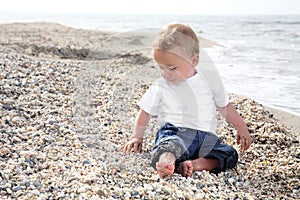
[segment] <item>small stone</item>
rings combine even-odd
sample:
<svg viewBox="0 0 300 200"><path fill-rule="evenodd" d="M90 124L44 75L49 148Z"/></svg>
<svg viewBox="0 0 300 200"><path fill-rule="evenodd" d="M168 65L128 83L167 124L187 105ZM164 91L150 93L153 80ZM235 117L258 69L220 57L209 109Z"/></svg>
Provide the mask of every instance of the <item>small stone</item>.
<svg viewBox="0 0 300 200"><path fill-rule="evenodd" d="M6 188L6 192L9 194L12 194L13 192L10 188Z"/></svg>
<svg viewBox="0 0 300 200"><path fill-rule="evenodd" d="M39 154L37 152L33 151L21 151L19 155L22 156L27 157L36 156Z"/></svg>
<svg viewBox="0 0 300 200"><path fill-rule="evenodd" d="M25 187L29 187L30 185L30 181L26 180L22 182L24 183L23 184Z"/></svg>
<svg viewBox="0 0 300 200"><path fill-rule="evenodd" d="M32 183L34 184L33 185L37 188L43 187L42 186L42 184L40 182L36 181Z"/></svg>
<svg viewBox="0 0 300 200"><path fill-rule="evenodd" d="M59 192L57 195L56 199L57 198L58 199L67 197L66 196L66 194L62 192Z"/></svg>
<svg viewBox="0 0 300 200"><path fill-rule="evenodd" d="M81 187L76 191L79 193L85 193L87 191L87 187L83 187L85 186Z"/></svg>
<svg viewBox="0 0 300 200"><path fill-rule="evenodd" d="M28 169L24 170L24 172L26 175L30 175L34 173L34 170L30 168L26 168Z"/></svg>
<svg viewBox="0 0 300 200"><path fill-rule="evenodd" d="M261 195L267 195L267 192L263 191L262 190Z"/></svg>
<svg viewBox="0 0 300 200"><path fill-rule="evenodd" d="M47 136L43 139L44 143L52 144L51 143L55 142L55 139L53 137Z"/></svg>
<svg viewBox="0 0 300 200"><path fill-rule="evenodd" d="M99 187L94 187L93 186L92 191L98 195L99 196L107 197L106 196L106 195L104 191Z"/></svg>
<svg viewBox="0 0 300 200"><path fill-rule="evenodd" d="M35 195L40 195L40 191L35 189L36 190L32 190L31 193Z"/></svg>
<svg viewBox="0 0 300 200"><path fill-rule="evenodd" d="M249 182L245 182L243 185L244 188L248 188L249 186Z"/></svg>
<svg viewBox="0 0 300 200"><path fill-rule="evenodd" d="M295 194L299 192L299 190L294 189L291 191Z"/></svg>
<svg viewBox="0 0 300 200"><path fill-rule="evenodd" d="M231 178L228 179L228 181L230 184L234 184L235 180L235 179L231 177Z"/></svg>
<svg viewBox="0 0 300 200"><path fill-rule="evenodd" d="M133 196L135 197L139 196L139 192L138 191L134 191Z"/></svg>
<svg viewBox="0 0 300 200"><path fill-rule="evenodd" d="M24 188L21 186L14 186L12 189L12 191L16 192Z"/></svg>
<svg viewBox="0 0 300 200"><path fill-rule="evenodd" d="M130 198L131 196L132 195L128 192L126 192L125 195L126 198Z"/></svg>
<svg viewBox="0 0 300 200"><path fill-rule="evenodd" d="M83 166L86 165L90 164L91 162L88 160L84 160L82 163Z"/></svg>
<svg viewBox="0 0 300 200"><path fill-rule="evenodd" d="M0 153L3 155L0 155L1 156L6 156L11 152L9 148L5 147L3 147L2 149L1 147Z"/></svg>
<svg viewBox="0 0 300 200"><path fill-rule="evenodd" d="M197 188L199 189L203 187L203 184L200 182L199 181L196 185Z"/></svg>

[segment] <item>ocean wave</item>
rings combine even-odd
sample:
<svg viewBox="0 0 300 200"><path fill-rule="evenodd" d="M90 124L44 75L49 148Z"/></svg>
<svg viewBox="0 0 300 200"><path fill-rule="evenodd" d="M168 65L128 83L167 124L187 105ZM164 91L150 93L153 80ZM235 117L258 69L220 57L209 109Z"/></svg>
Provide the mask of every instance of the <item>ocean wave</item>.
<svg viewBox="0 0 300 200"><path fill-rule="evenodd" d="M248 24L253 25L269 24L275 25L273 24L284 25L300 25L300 21L244 21L243 24L246 25Z"/></svg>

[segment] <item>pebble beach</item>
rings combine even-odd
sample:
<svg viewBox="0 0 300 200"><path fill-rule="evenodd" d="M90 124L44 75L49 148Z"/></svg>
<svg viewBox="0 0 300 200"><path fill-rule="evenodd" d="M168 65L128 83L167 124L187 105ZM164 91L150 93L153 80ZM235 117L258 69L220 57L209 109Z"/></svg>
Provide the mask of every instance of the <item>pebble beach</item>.
<svg viewBox="0 0 300 200"><path fill-rule="evenodd" d="M17 23L0 25L0 199L215 199L298 199L300 195L300 117L270 108L238 94L230 94L230 100L245 120L254 141L250 149L241 153L235 141L235 129L219 116L217 132L223 141L235 147L239 152L239 162L236 170L223 172L217 175L205 171L194 173L189 179L177 174L161 179L150 166L150 153L157 129L155 117L152 119L145 135L142 154L125 154L119 151L119 147L126 142L131 135L136 114L138 110L137 102L146 90L159 75L148 48L154 36L147 33L135 33L123 34L94 30L75 29L58 24L42 23ZM210 49L215 43L202 39L202 45Z"/></svg>

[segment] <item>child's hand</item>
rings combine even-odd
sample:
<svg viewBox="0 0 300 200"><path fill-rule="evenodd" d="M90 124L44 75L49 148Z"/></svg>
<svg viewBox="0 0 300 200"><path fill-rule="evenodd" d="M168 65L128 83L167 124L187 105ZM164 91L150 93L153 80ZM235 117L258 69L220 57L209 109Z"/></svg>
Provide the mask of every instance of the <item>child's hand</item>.
<svg viewBox="0 0 300 200"><path fill-rule="evenodd" d="M143 139L141 138L131 138L131 140L130 140L125 144L120 147L120 150L126 153L130 153L132 150L136 153L141 153L142 151L142 145Z"/></svg>
<svg viewBox="0 0 300 200"><path fill-rule="evenodd" d="M249 132L246 127L242 128L238 128L237 131L237 144L238 144L242 145L240 147L242 151L243 151L247 150L250 146L253 140L252 139Z"/></svg>

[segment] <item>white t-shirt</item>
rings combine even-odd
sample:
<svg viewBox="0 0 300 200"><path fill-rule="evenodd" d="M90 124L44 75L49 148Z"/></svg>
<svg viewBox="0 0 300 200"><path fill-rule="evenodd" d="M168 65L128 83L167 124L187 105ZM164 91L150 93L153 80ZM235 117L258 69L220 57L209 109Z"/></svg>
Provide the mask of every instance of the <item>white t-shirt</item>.
<svg viewBox="0 0 300 200"><path fill-rule="evenodd" d="M166 123L170 123L176 126L211 132L215 132L216 124L215 116L216 112L216 105L222 107L226 106L228 104L229 100L219 75L217 71L214 67L210 68L197 66L197 73L183 82L177 85L171 83L162 78L160 78L152 84L152 85L146 92L138 103L139 107L151 115L157 115L159 126L163 125Z"/></svg>

